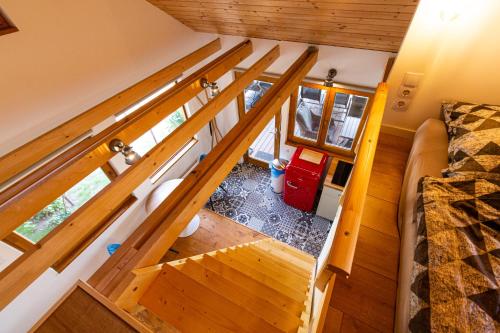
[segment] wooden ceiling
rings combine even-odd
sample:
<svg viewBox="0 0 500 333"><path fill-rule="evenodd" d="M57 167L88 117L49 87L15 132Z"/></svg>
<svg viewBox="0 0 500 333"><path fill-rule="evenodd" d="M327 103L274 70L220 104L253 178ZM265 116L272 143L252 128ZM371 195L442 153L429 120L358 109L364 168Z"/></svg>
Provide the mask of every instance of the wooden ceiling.
<svg viewBox="0 0 500 333"><path fill-rule="evenodd" d="M307 43L395 52L398 51L418 4L418 0L254 0L146 0L196 31Z"/></svg>

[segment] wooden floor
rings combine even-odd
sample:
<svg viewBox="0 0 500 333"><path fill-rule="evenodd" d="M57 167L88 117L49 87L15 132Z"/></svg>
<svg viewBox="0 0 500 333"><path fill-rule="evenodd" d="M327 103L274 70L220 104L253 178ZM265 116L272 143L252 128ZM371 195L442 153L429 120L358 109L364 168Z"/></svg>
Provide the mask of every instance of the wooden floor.
<svg viewBox="0 0 500 333"><path fill-rule="evenodd" d="M410 143L404 140L387 135L381 135L377 149L361 226L352 271L348 280L341 278L336 279L324 330L325 333L346 332L393 332L399 253L399 237L397 227L397 213L398 203L405 166L410 148Z"/></svg>
<svg viewBox="0 0 500 333"><path fill-rule="evenodd" d="M199 229L194 234L189 237L183 238L178 238L169 251L161 261L166 262L189 257L240 244L255 241L261 239L269 238L269 237L240 224L230 219L206 209L202 209L199 213L201 220Z"/></svg>

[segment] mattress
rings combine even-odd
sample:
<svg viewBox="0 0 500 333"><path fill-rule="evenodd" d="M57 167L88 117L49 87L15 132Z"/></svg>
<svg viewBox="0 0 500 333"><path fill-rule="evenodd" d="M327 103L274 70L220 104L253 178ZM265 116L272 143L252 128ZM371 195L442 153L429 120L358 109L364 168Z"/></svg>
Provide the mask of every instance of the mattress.
<svg viewBox="0 0 500 333"><path fill-rule="evenodd" d="M428 119L420 126L416 132L412 148L409 157L402 187L398 213L398 225L401 242L397 297L396 306L395 333L408 332L410 289L410 284L414 253L416 244L417 228L414 218L416 206L417 192L417 186L420 178L424 176L430 176L441 177L441 170L448 166L447 160L448 138L444 122L436 119Z"/></svg>

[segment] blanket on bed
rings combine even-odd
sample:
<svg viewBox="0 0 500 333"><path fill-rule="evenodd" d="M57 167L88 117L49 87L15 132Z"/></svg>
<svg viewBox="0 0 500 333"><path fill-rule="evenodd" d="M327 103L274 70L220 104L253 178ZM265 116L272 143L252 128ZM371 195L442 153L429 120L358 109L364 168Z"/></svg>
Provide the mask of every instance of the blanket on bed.
<svg viewBox="0 0 500 333"><path fill-rule="evenodd" d="M500 332L499 318L500 300L499 295L500 273L500 241L499 237L500 217L500 175L491 174L479 177L475 176L460 176L449 178L424 177L420 180L415 223L418 223L418 236L414 262L411 291L409 331L413 332Z"/></svg>

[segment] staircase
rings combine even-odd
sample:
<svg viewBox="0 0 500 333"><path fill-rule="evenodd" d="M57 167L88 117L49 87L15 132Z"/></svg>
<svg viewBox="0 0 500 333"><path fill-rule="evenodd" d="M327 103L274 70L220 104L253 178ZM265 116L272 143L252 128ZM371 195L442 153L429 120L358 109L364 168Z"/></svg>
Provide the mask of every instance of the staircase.
<svg viewBox="0 0 500 333"><path fill-rule="evenodd" d="M158 325L148 325L156 331L211 332L307 332L311 307L311 288L314 278L315 259L305 253L273 239L266 239L160 265L156 271L154 279L147 275L156 270L149 268L142 269L146 273L136 272L137 283L131 285L132 290L144 290L137 303L165 324L161 330ZM138 287L141 281L149 281L147 287Z"/></svg>

